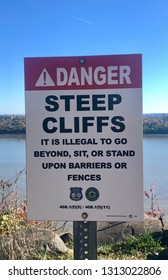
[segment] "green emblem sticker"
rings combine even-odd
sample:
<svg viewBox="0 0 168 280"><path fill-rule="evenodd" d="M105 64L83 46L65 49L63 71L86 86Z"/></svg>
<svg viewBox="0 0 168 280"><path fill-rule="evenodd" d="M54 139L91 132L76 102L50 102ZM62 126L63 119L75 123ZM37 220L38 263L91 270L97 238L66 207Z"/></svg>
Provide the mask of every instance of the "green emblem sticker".
<svg viewBox="0 0 168 280"><path fill-rule="evenodd" d="M99 193L98 189L94 188L95 187L91 187L87 189L85 193L86 198L90 201L96 201L99 197Z"/></svg>

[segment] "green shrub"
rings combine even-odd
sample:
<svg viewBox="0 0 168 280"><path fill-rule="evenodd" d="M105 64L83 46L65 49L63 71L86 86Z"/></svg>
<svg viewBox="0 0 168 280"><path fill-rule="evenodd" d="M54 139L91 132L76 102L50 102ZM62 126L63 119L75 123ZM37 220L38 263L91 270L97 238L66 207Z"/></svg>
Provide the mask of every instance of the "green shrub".
<svg viewBox="0 0 168 280"><path fill-rule="evenodd" d="M112 245L112 249L115 253L119 255L123 254L128 255L132 255L136 253L136 252L140 252L145 254L149 254L149 253L153 254L163 249L161 245L160 240L155 240L150 233L145 233L145 234L138 236L132 236L126 239L128 240L124 241L119 241Z"/></svg>

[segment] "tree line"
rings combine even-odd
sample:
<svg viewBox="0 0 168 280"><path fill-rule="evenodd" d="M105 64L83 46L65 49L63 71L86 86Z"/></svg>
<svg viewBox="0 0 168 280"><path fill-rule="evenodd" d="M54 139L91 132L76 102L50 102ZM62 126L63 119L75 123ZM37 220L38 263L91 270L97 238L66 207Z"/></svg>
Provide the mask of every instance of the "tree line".
<svg viewBox="0 0 168 280"><path fill-rule="evenodd" d="M161 134L168 134L168 114L151 114L147 115L143 115L143 131L144 135ZM24 115L0 115L0 134L19 134L17 135L23 134L23 136L26 132L26 128L25 117Z"/></svg>
<svg viewBox="0 0 168 280"><path fill-rule="evenodd" d="M23 134L23 136L26 132L26 129L25 116L8 116L4 115L3 117L1 114L0 119L0 134L16 134L18 135Z"/></svg>
<svg viewBox="0 0 168 280"><path fill-rule="evenodd" d="M144 115L143 120L143 131L144 135L161 134L168 134L168 114L155 114L151 115Z"/></svg>

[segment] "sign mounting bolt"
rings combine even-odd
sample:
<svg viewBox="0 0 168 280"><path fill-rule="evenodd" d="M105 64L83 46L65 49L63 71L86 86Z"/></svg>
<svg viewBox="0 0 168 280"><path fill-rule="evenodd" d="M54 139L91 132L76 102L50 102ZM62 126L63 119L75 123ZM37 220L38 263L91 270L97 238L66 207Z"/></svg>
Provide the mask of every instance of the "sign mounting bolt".
<svg viewBox="0 0 168 280"><path fill-rule="evenodd" d="M79 64L84 64L86 62L84 58L80 58L79 62L81 63Z"/></svg>
<svg viewBox="0 0 168 280"><path fill-rule="evenodd" d="M84 220L87 219L88 215L85 211L83 214L82 212L82 217Z"/></svg>

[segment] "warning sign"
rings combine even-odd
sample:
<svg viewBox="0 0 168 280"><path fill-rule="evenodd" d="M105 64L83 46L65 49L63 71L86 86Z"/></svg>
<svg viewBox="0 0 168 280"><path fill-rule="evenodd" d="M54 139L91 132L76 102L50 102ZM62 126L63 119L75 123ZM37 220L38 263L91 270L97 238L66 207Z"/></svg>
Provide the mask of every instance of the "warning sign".
<svg viewBox="0 0 168 280"><path fill-rule="evenodd" d="M50 76L45 68L44 68L41 74L40 75L40 76L37 81L35 85L36 87L43 86L41 87L50 86L55 86L55 85Z"/></svg>
<svg viewBox="0 0 168 280"><path fill-rule="evenodd" d="M135 221L142 220L144 215L143 202L142 117L142 55L116 55L110 56L35 58L25 58L25 65L26 124L27 199L28 205L28 218L34 220L67 220L78 221L82 220L85 212L88 221Z"/></svg>

